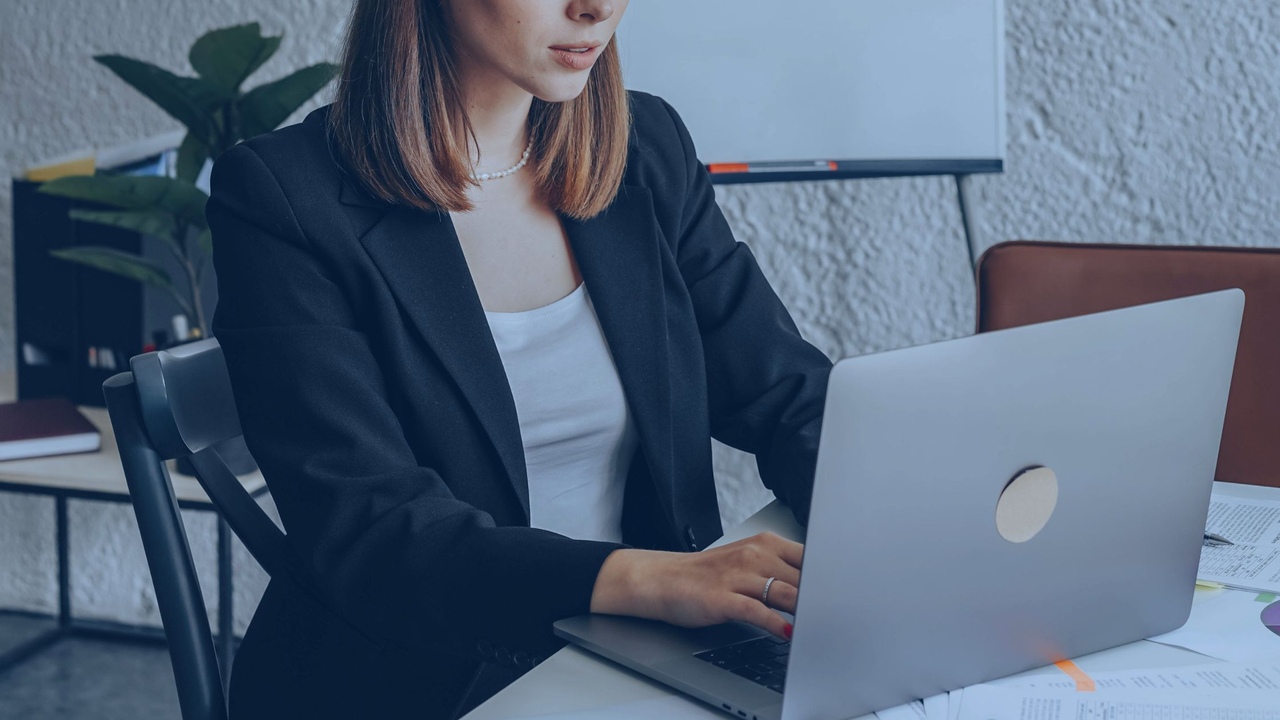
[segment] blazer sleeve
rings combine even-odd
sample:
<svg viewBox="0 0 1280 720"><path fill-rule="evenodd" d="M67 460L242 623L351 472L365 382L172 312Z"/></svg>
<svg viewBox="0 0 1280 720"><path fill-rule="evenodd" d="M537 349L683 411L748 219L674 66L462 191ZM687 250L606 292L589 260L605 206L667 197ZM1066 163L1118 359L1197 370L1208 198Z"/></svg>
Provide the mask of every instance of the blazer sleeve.
<svg viewBox="0 0 1280 720"><path fill-rule="evenodd" d="M489 660L494 646L541 655L558 646L551 632L552 621L587 612L596 576L607 555L622 545L576 540L538 529L496 526L492 516L456 498L438 472L418 463L392 407L380 366L358 316L326 259L309 244L277 179L251 145L240 144L222 156L215 166L207 215L213 233L219 300L212 328L224 351L247 444L267 480L290 540L311 567L333 611L372 641L389 646L432 647Z"/></svg>
<svg viewBox="0 0 1280 720"><path fill-rule="evenodd" d="M769 284L748 246L735 240L716 200L707 170L697 157L690 134L675 110L663 100L683 149L684 166L677 175L686 183L678 222L677 263L689 291L703 342L712 436L728 445L754 454L763 484L791 508L798 522L807 525L827 383L832 364L822 352L802 338L787 310Z"/></svg>

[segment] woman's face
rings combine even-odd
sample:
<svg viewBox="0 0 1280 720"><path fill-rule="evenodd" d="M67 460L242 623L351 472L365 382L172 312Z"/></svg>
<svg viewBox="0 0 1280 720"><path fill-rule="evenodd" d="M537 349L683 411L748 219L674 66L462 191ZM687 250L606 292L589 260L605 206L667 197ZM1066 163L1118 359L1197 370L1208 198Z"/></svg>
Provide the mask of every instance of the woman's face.
<svg viewBox="0 0 1280 720"><path fill-rule="evenodd" d="M458 62L466 83L510 83L547 102L563 102L577 97L584 89L591 68L609 43L628 4L628 0L447 0L446 6L459 55Z"/></svg>

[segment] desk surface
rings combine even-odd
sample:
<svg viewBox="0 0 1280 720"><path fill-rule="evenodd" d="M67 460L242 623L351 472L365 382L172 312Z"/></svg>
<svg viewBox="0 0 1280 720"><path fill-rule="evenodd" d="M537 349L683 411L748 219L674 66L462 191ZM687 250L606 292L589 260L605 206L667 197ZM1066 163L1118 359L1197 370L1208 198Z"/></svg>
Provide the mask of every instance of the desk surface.
<svg viewBox="0 0 1280 720"><path fill-rule="evenodd" d="M466 716L467 720L487 720L603 708L613 705L680 694L635 672L573 646L567 646ZM1148 641L1141 641L1076 659L1075 663L1087 672L1193 665L1217 662L1212 658L1186 650ZM799 537L798 529L788 510L775 502L728 532L717 545L769 530L793 539ZM1262 499L1280 499L1280 489L1222 483L1215 483L1215 493ZM687 708L681 717L722 720L728 716L690 698L680 696ZM1028 671L1022 675L1061 674L1057 669L1050 667Z"/></svg>
<svg viewBox="0 0 1280 720"><path fill-rule="evenodd" d="M101 432L101 449L96 452L13 460L0 462L0 482L20 486L28 486L34 491L44 488L127 497L128 489L120 461L119 453L106 408L80 407L81 411ZM185 504L209 504L208 496L195 478L175 473L172 460L169 469L176 499ZM265 481L260 471L238 477L249 494L256 494L265 487Z"/></svg>

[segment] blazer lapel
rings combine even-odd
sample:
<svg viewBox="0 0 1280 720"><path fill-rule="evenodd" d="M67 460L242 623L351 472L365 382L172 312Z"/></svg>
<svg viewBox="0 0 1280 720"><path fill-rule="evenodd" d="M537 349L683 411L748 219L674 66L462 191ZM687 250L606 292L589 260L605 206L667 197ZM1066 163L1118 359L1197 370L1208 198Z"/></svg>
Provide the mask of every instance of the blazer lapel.
<svg viewBox="0 0 1280 720"><path fill-rule="evenodd" d="M506 375L450 217L445 213L430 213L402 207L391 207L360 239L399 301L405 313L435 353L472 407L494 446L524 512L525 522L529 520L528 481L518 417Z"/></svg>
<svg viewBox="0 0 1280 720"><path fill-rule="evenodd" d="M517 414L507 378L449 214L429 213L384 204L345 181L340 196L341 203L384 211L360 239L408 315L467 398L497 451L528 521L529 517L528 480ZM674 490L669 357L659 230L648 189L638 186L624 186L613 204L603 213L586 221L560 216L618 372L658 495L670 514Z"/></svg>
<svg viewBox="0 0 1280 720"><path fill-rule="evenodd" d="M674 490L671 400L667 321L660 244L661 236L648 188L624 185L614 203L602 214L584 221L561 216L568 238L614 360L639 436L639 443L661 500L670 516Z"/></svg>

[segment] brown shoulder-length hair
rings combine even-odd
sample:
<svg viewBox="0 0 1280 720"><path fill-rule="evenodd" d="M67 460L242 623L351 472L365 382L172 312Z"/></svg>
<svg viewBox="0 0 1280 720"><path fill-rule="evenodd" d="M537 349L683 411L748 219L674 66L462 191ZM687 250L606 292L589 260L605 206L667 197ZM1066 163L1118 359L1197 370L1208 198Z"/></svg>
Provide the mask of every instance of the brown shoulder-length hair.
<svg viewBox="0 0 1280 720"><path fill-rule="evenodd" d="M478 183L471 178L469 142L473 135L457 76L453 43L445 22L444 0L357 0L348 29L339 84L329 119L330 133L343 160L368 192L383 200L427 210L467 211L473 208L465 191ZM610 205L619 190L625 165L631 117L615 39L611 40L592 70L583 93L564 103L549 103L534 97L529 120L533 144L530 160L538 190L554 209L578 220L593 217Z"/></svg>

